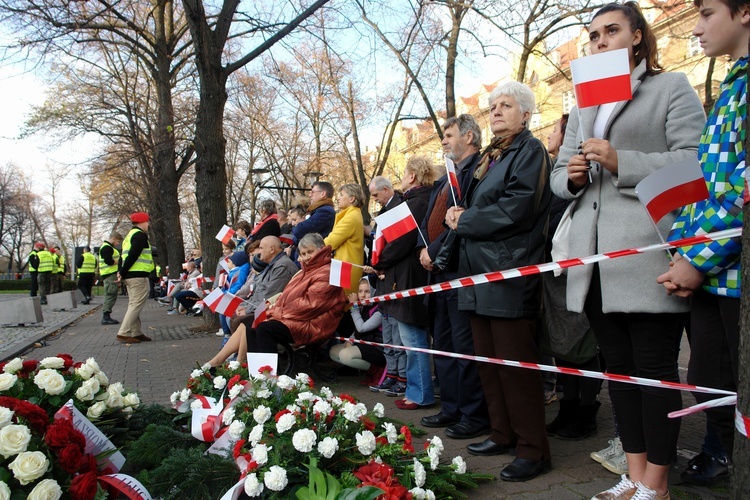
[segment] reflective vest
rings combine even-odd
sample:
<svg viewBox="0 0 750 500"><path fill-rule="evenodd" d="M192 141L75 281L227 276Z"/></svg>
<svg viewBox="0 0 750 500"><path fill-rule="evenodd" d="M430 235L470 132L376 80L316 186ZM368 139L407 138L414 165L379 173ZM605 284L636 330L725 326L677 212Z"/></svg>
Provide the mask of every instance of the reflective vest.
<svg viewBox="0 0 750 500"><path fill-rule="evenodd" d="M150 243L147 247L143 249L133 265L130 267L129 272L144 272L149 273L155 268ZM131 247L131 242L132 236L138 232L143 232L140 228L134 227L125 238L122 245L123 252L122 257L123 261L127 260Z"/></svg>
<svg viewBox="0 0 750 500"><path fill-rule="evenodd" d="M47 249L37 252L39 259L39 266L37 270L38 272L43 273L47 272L50 273L54 270L54 260L53 256Z"/></svg>
<svg viewBox="0 0 750 500"><path fill-rule="evenodd" d="M57 273L60 274L64 274L65 272L65 259L64 254L60 253L55 255L59 256L58 257Z"/></svg>
<svg viewBox="0 0 750 500"><path fill-rule="evenodd" d="M82 254L83 259L83 263L81 268L79 268L79 273L84 274L94 274L96 269L96 260L94 256L89 252Z"/></svg>
<svg viewBox="0 0 750 500"><path fill-rule="evenodd" d="M101 246L99 252L99 271L100 275L104 276L116 273L118 270L118 262L120 255L117 249L108 242L104 241ZM111 265L106 264L101 257L101 250L106 247L110 247L113 251L113 255L112 255L114 263Z"/></svg>
<svg viewBox="0 0 750 500"><path fill-rule="evenodd" d="M37 250L32 250L28 260L28 268L30 273L34 273L37 272L37 268L32 265L31 261L31 257L36 255L38 258L38 254Z"/></svg>

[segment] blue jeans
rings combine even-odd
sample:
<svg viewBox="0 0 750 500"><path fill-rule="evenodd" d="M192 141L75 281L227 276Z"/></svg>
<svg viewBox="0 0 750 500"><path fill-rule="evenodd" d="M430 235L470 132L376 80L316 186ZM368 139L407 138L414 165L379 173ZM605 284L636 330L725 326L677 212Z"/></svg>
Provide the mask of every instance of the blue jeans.
<svg viewBox="0 0 750 500"><path fill-rule="evenodd" d="M226 336L228 336L232 334L229 324L229 320L225 315L221 314L219 316L220 321L220 325Z"/></svg>
<svg viewBox="0 0 750 500"><path fill-rule="evenodd" d="M406 354L404 350L387 347L383 351L386 359L386 366L387 374L398 377L406 378ZM399 325L396 319L387 314L383 314L382 323L382 336L384 344L399 345L403 345L400 334Z"/></svg>
<svg viewBox="0 0 750 500"><path fill-rule="evenodd" d="M429 405L434 403L434 391L432 382L430 356L429 354L410 351L406 351L406 371L407 385L405 398L420 405ZM403 345L407 347L429 348L426 331L420 327L398 321L398 327Z"/></svg>

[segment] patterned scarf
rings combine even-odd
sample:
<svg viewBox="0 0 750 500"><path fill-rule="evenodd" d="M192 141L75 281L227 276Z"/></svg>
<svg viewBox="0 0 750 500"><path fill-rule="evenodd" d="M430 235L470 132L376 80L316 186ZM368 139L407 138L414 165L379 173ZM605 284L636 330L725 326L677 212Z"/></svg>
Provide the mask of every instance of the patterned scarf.
<svg viewBox="0 0 750 500"><path fill-rule="evenodd" d="M485 176L489 169L492 162L496 161L504 153L514 140L520 133L520 131L517 133L502 137L495 137L485 149L482 157L475 171L474 176L477 180L481 180Z"/></svg>

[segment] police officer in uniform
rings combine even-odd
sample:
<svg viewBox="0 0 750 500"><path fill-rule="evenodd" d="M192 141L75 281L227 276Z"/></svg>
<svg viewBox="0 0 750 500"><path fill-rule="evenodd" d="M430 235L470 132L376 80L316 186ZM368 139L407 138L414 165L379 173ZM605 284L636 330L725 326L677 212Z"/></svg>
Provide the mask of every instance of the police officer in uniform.
<svg viewBox="0 0 750 500"><path fill-rule="evenodd" d="M28 261L28 268L30 273L31 279L31 283L30 296L33 297L37 296L38 290L38 272L39 262L38 251L43 250L44 248L44 244L40 242L36 242L33 249L30 254Z"/></svg>
<svg viewBox="0 0 750 500"><path fill-rule="evenodd" d="M115 303L117 299L118 277L120 254L116 247L122 243L123 238L118 232L112 232L109 237L109 240L105 240L100 247L98 261L100 278L104 283L104 301L102 309L103 315L101 322L102 325L110 325L119 324L119 322L110 316Z"/></svg>
<svg viewBox="0 0 750 500"><path fill-rule="evenodd" d="M54 258L51 252L42 246L42 248L36 252L39 259L39 264L37 269L40 298L40 303L43 305L47 304L47 296L51 291L51 285L52 275L55 268Z"/></svg>
<svg viewBox="0 0 750 500"><path fill-rule="evenodd" d="M91 300L91 296L96 269L96 260L92 253L89 246L85 246L82 253L77 260L76 265L78 269L78 288L82 293L84 297L82 304L89 304Z"/></svg>
<svg viewBox="0 0 750 500"><path fill-rule="evenodd" d="M130 217L133 227L124 240L122 246L122 263L118 275L119 279L123 279L128 291L128 308L117 335L117 340L122 342L137 343L152 340L143 334L139 315L148 298L150 289L149 282L149 276L155 268L151 247L148 240L149 214L142 212L135 212Z"/></svg>

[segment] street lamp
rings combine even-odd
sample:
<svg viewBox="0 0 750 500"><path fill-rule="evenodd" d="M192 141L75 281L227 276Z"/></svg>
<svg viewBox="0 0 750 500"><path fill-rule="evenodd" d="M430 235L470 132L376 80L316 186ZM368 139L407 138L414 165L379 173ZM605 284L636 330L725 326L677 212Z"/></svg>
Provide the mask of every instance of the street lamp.
<svg viewBox="0 0 750 500"><path fill-rule="evenodd" d="M307 184L310 186L319 181L320 177L323 175L322 172L316 171L310 171L302 175L308 180Z"/></svg>

